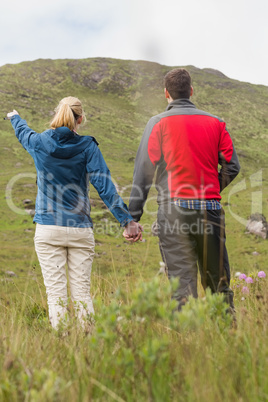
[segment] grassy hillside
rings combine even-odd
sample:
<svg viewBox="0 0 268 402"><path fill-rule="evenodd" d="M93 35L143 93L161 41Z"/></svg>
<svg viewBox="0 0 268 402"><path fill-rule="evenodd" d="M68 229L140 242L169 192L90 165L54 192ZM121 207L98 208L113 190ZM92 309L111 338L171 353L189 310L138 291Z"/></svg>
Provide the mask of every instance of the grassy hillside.
<svg viewBox="0 0 268 402"><path fill-rule="evenodd" d="M46 298L40 270L33 246L34 227L31 216L24 213L25 206L22 200L29 199L34 202L36 193L35 178L35 169L32 159L20 145L15 137L10 123L1 119L0 124L0 221L0 284L1 338L3 342L3 363L5 368L0 377L10 387L10 400L21 400L29 393L28 400L65 400L55 394L49 398L34 375L41 370L40 376L53 385L57 379L53 374L60 370L60 362L67 353L67 362L79 373L86 376L92 370L94 379L102 384L104 388L95 384L101 394L95 395L93 382L90 389L77 376L70 380L66 367L61 372L60 395L68 395L68 381L75 386L70 385L72 399L80 392L76 400L87 401L87 391L98 400L142 400L128 397L135 372L149 375L145 366L140 370L140 359L124 392L119 378L116 378L118 399L109 392L114 374L96 378L96 373L103 368L96 364L93 369L85 360L87 342L80 334L71 336L71 347L67 341L61 342L57 336L51 332L46 319ZM71 95L79 97L83 103L88 122L81 128L79 133L96 137L122 197L127 203L130 190L135 156L145 124L152 115L162 112L167 105L163 93L163 76L172 67L141 61L129 61L97 58L80 60L39 60L0 67L0 104L3 117L15 108L35 131L40 132L46 128L56 106L61 98ZM193 78L194 94L192 100L197 106L223 118L233 139L242 167L240 174L231 186L224 191L223 196L227 226L227 243L233 275L237 270L249 274L262 270L267 272L267 241L245 233L245 226L240 222L261 208L267 218L268 182L267 152L268 148L268 87L253 85L229 79L218 71L187 66ZM129 295L125 305L131 302L132 291L137 281L147 282L158 273L160 257L156 238L151 235L150 227L156 216L155 192L152 188L142 222L145 228L145 242L133 245L126 244L121 237L121 231L111 214L106 210L93 188L90 195L92 202L92 216L95 224L96 252L92 276L92 294L96 301L96 310L102 314L101 300L107 309L112 299L116 304L116 293L119 286ZM236 300L240 330L237 335L220 335L225 343L230 342L235 349L243 338L244 330L253 335L257 321L262 322L263 304L267 305L267 293L259 299L249 298L244 306L239 288L236 292ZM181 374L188 385L184 389L184 399L166 397L162 400L213 400L213 391L220 392L220 374L207 395L204 387L197 399L197 389L190 388L194 367L189 363L189 373L170 359L170 368L174 362L177 375ZM163 346L168 355L181 339L177 352L183 354L183 362L194 361L194 350L201 352L202 348L194 334L186 339L176 332L169 339L170 351ZM242 393L242 385L229 384L232 390L229 400L254 400L264 400L267 395L267 384L261 384L262 375L254 377L259 366L250 359L253 368L251 374L259 388L259 393L247 395ZM215 342L207 353L211 359L204 372L204 381L217 366L214 353L227 353L222 344ZM248 353L259 352L260 342L267 343L267 324L260 328L260 336L253 345L247 337ZM141 395L137 392L136 397L145 400L157 400L148 380L145 386L140 378ZM48 354L47 360L41 350L43 341L47 348L49 344L44 337L50 340L55 358ZM267 370L267 347L260 357L260 370ZM161 337L165 331L160 325L172 325L161 321L156 326L156 336ZM41 392L36 398L30 394L28 380ZM44 364L37 358L30 344L36 345ZM18 376L22 373L29 377L23 386ZM227 366L235 364L229 360L223 370L226 377L228 372ZM22 211L17 214L9 207L10 203ZM175 393L180 390L173 383L169 384ZM12 363L9 370L7 361L10 353ZM236 381L246 381L246 373L242 376ZM75 350L77 343L82 342L80 351ZM210 322L209 330L218 331ZM16 276L9 276L6 271L13 271ZM19 383L21 388L17 395L15 390ZM0 385L0 400L4 393ZM160 285L166 286L164 277ZM97 359L97 353L89 358ZM28 366L32 377L27 374ZM205 341L207 334L202 332ZM40 334L42 341L37 341ZM59 343L62 348L57 351Z"/></svg>
<svg viewBox="0 0 268 402"><path fill-rule="evenodd" d="M83 60L41 60L0 67L0 102L3 115L15 107L35 131L42 131L46 128L55 107L62 97L72 95L79 97L83 101L87 116L87 124L80 130L81 134L95 136L100 143L100 147L111 170L113 178L118 185L122 195L127 201L137 147L145 125L149 118L165 109L166 103L163 94L163 76L171 68L154 63L126 61L107 59L87 59ZM202 70L189 66L188 68L192 76L195 93L192 99L197 106L225 119L239 155L242 168L241 172L235 184L246 178L247 189L232 196L230 210L245 219L251 214L252 184L249 179L251 175L262 170L262 179L261 186L253 187L254 192L261 190L263 194L263 210L267 217L267 167L268 127L267 120L268 88L231 80L215 70ZM9 122L0 120L1 192L1 233L4 243L0 256L3 271L7 263L14 270L29 266L29 252L32 248L31 219L27 216L14 214L7 205L4 192L10 179L19 173L36 173L31 157L22 148L15 138ZM259 251L258 262L264 263L266 256L262 241L244 235L244 226L231 216L227 205L227 228L230 246L231 262L237 270L241 264L241 254L245 259L242 269L248 269L257 262L250 253L255 250ZM17 181L12 194L12 201L19 207L23 207L22 202L25 198L35 199L35 180L28 177ZM109 213L102 209L97 195L92 191L93 205L93 215L96 225L103 218L115 222ZM144 217L143 223L151 223L155 218L156 206L153 201L147 209L152 212ZM228 202L229 188L224 191L224 204ZM148 240L156 246L156 239ZM148 246L142 243L139 248ZM157 253L157 246L152 254ZM106 238L101 240L106 243Z"/></svg>

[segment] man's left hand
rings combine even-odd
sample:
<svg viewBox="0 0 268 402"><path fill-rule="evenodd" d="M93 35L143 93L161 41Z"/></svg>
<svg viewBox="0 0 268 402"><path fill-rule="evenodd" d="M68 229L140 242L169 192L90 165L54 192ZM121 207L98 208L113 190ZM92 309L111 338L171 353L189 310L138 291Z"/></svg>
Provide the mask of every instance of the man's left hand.
<svg viewBox="0 0 268 402"><path fill-rule="evenodd" d="M127 224L123 233L124 238L128 241L131 242L137 242L138 240L142 241L142 233L143 229L141 225L138 222L132 221Z"/></svg>

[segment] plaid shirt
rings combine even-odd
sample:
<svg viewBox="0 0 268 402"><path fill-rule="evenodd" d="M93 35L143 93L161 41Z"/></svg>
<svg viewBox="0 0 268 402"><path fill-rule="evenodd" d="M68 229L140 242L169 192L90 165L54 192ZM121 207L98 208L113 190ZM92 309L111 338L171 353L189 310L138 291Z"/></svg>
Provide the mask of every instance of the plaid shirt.
<svg viewBox="0 0 268 402"><path fill-rule="evenodd" d="M189 200L183 199L177 199L172 202L176 205L183 208L201 210L218 210L222 208L220 202L216 200L205 200L193 199Z"/></svg>

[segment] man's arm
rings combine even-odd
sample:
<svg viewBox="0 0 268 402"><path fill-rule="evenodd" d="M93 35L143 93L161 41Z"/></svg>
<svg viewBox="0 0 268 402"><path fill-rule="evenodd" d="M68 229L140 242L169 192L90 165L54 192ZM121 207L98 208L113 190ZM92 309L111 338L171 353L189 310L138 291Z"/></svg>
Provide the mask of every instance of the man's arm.
<svg viewBox="0 0 268 402"><path fill-rule="evenodd" d="M221 137L219 147L219 163L221 167L219 174L220 192L231 183L238 174L240 170L240 165L238 159L231 137L226 128L225 122L223 124L223 129L221 133Z"/></svg>
<svg viewBox="0 0 268 402"><path fill-rule="evenodd" d="M134 169L132 190L131 192L129 204L129 210L135 221L139 221L143 213L143 209L154 177L156 165L161 160L161 134L160 130L159 119L155 118L150 119L146 127L141 140L136 157Z"/></svg>

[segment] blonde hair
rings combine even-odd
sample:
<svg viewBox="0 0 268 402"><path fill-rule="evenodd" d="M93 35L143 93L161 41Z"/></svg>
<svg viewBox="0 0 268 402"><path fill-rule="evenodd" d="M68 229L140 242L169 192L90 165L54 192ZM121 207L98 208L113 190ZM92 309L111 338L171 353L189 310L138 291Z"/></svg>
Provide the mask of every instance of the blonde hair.
<svg viewBox="0 0 268 402"><path fill-rule="evenodd" d="M59 103L55 110L55 114L53 118L50 123L50 128L55 129L63 126L68 127L72 132L76 128L77 124L77 119L82 116L84 120L85 118L84 112L83 110L81 101L77 98L70 96L62 99Z"/></svg>

